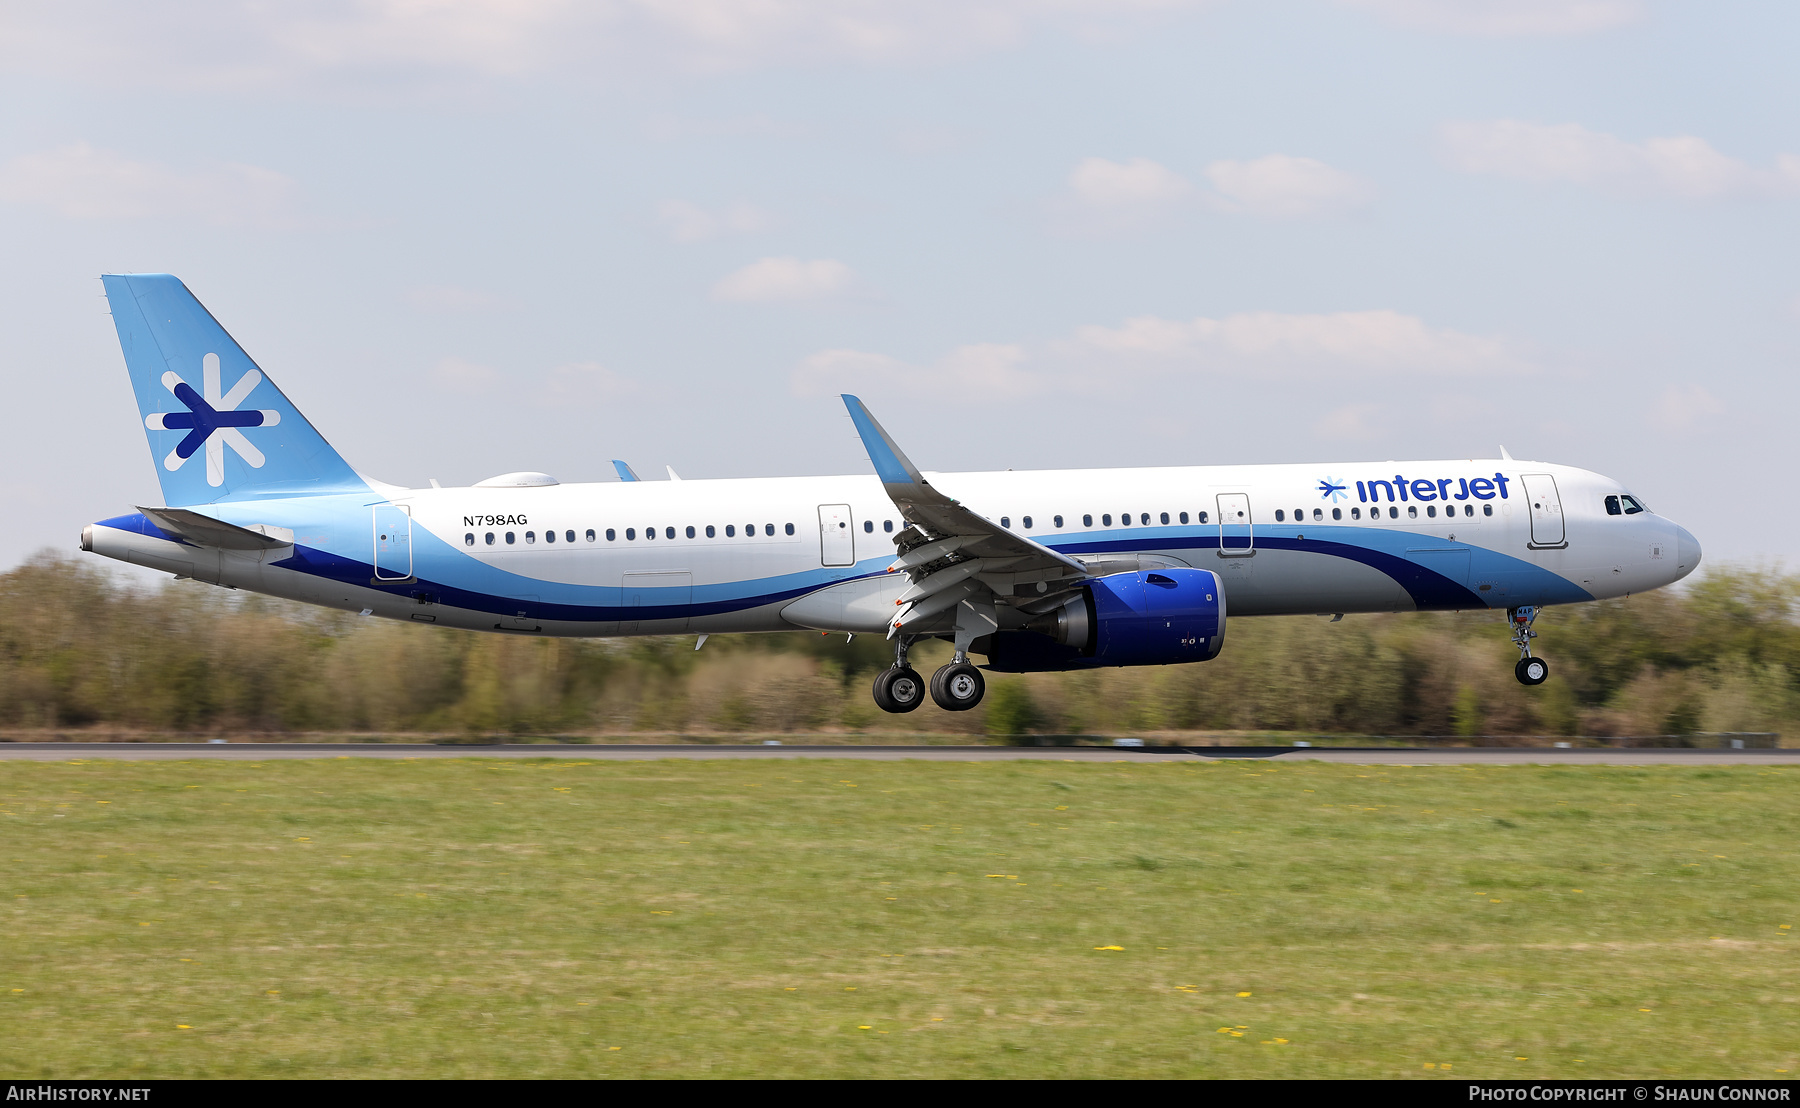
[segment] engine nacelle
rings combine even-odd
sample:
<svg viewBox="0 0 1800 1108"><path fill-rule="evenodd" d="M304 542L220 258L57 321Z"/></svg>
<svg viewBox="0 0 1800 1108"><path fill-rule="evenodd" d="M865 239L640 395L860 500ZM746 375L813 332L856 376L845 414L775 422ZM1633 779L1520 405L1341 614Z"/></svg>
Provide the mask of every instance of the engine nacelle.
<svg viewBox="0 0 1800 1108"><path fill-rule="evenodd" d="M1091 580L1059 607L1033 621L1026 630L996 632L990 639L987 668L1002 672L1025 672L1139 665L1161 665L1210 660L1222 649L1227 612L1221 579L1211 571L1184 567L1109 575Z"/></svg>

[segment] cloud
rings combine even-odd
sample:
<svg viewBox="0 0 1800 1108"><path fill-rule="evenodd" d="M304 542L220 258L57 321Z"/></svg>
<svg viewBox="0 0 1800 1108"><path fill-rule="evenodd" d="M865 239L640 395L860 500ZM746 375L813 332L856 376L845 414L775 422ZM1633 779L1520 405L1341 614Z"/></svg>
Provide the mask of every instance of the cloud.
<svg viewBox="0 0 1800 1108"><path fill-rule="evenodd" d="M1341 5L1369 11L1394 24L1412 28L1458 34L1501 37L1524 36L1571 36L1610 30L1636 22L1646 14L1643 0L1336 0Z"/></svg>
<svg viewBox="0 0 1800 1108"><path fill-rule="evenodd" d="M1070 174L1066 196L1051 206L1052 214L1064 229L1080 232L1126 231L1144 228L1200 203L1216 211L1278 219L1338 215L1372 201L1373 190L1363 179L1312 158L1273 154L1248 161L1221 160L1209 164L1204 173L1212 189L1200 190L1187 178L1150 158L1136 157L1120 163L1097 157L1084 158Z"/></svg>
<svg viewBox="0 0 1800 1108"><path fill-rule="evenodd" d="M1117 34L1212 0L555 0L293 0L272 4L225 0L193 0L177 5L149 5L122 0L13 0L0 9L0 67L115 81L203 89L312 85L323 92L358 84L395 85L526 78L554 74L602 77L619 73L717 73L784 65L928 63L1010 48L1041 28L1084 36Z"/></svg>
<svg viewBox="0 0 1800 1108"><path fill-rule="evenodd" d="M501 298L487 292L446 285L430 285L411 288L405 294L406 300L415 307L429 312L458 313L485 311L501 306L503 302Z"/></svg>
<svg viewBox="0 0 1800 1108"><path fill-rule="evenodd" d="M1215 204L1223 209L1271 218L1300 218L1336 214L1365 205L1373 199L1373 189L1359 177L1311 158L1274 154L1246 162L1225 160L1211 163L1205 172L1216 193Z"/></svg>
<svg viewBox="0 0 1800 1108"><path fill-rule="evenodd" d="M433 367L431 374L441 386L457 392L468 394L477 394L486 391L500 381L500 374L491 367L458 358L444 358Z"/></svg>
<svg viewBox="0 0 1800 1108"><path fill-rule="evenodd" d="M1531 372L1532 363L1503 339L1431 327L1419 318L1388 309L1320 314L1261 312L1185 320L1138 316L1117 327L1086 326L1071 335L1037 344L982 343L960 346L934 362L911 364L885 355L846 349L824 350L800 362L790 377L795 392L806 397L867 389L902 379L912 388L989 398L1018 398L1045 393L1090 394L1096 381L1128 375L1137 380L1248 376L1343 385L1408 376L1463 379L1476 375ZM1327 416L1320 429L1337 437L1356 438L1374 409L1353 405Z"/></svg>
<svg viewBox="0 0 1800 1108"><path fill-rule="evenodd" d="M1652 422L1663 429L1674 432L1686 432L1695 430L1726 410L1724 405L1703 387L1697 384L1672 384L1663 391L1654 404L1651 413Z"/></svg>
<svg viewBox="0 0 1800 1108"><path fill-rule="evenodd" d="M1314 423L1314 431L1322 437L1342 441L1366 441L1378 438L1389 433L1389 429L1377 427L1370 422L1381 410L1376 404L1354 403L1333 410Z"/></svg>
<svg viewBox="0 0 1800 1108"><path fill-rule="evenodd" d="M832 259L803 260L793 257L768 257L753 263L725 277L713 287L714 299L730 302L798 302L823 300L842 295L851 289L855 277L847 265Z"/></svg>
<svg viewBox="0 0 1800 1108"><path fill-rule="evenodd" d="M288 230L299 225L299 188L292 179L271 169L233 163L216 163L189 172L133 159L83 142L13 158L0 166L0 201L45 206L70 219L196 218L219 225Z"/></svg>
<svg viewBox="0 0 1800 1108"><path fill-rule="evenodd" d="M1191 183L1166 167L1149 159L1140 157L1121 163L1095 157L1082 159L1071 174L1068 182L1071 194L1081 204L1107 209L1163 207L1186 198L1192 191Z"/></svg>
<svg viewBox="0 0 1800 1108"><path fill-rule="evenodd" d="M901 379L916 388L954 388L956 395L992 398L1037 390L1040 382L1023 368L1028 356L1025 348L1013 344L979 343L958 347L934 363L914 366L888 356L845 349L826 350L810 356L798 365L789 379L795 393L802 396L831 395Z"/></svg>
<svg viewBox="0 0 1800 1108"><path fill-rule="evenodd" d="M1419 318L1387 309L1319 314L1257 312L1182 321L1149 316L1133 318L1116 328L1093 326L1080 328L1062 347L1067 356L1085 361L1097 355L1204 370L1247 370L1270 375L1309 378L1344 375L1359 378L1398 374L1449 376L1516 371L1526 366L1502 339L1431 327Z"/></svg>
<svg viewBox="0 0 1800 1108"><path fill-rule="evenodd" d="M1440 129L1441 153L1446 164L1460 172L1493 175L1538 183L1569 182L1618 194L1671 196L1692 199L1789 195L1800 191L1800 156L1780 154L1773 169L1758 169L1715 150L1705 140L1691 136L1658 137L1636 144L1574 124L1542 125L1513 120L1452 122Z"/></svg>
<svg viewBox="0 0 1800 1108"><path fill-rule="evenodd" d="M684 243L707 241L731 235L748 234L768 229L772 221L767 212L747 203L733 203L716 210L709 210L680 199L668 199L657 204L657 217L674 241Z"/></svg>
<svg viewBox="0 0 1800 1108"><path fill-rule="evenodd" d="M637 383L596 362L574 362L560 365L550 370L544 393L545 399L556 404L578 403L591 403L634 395L640 390Z"/></svg>

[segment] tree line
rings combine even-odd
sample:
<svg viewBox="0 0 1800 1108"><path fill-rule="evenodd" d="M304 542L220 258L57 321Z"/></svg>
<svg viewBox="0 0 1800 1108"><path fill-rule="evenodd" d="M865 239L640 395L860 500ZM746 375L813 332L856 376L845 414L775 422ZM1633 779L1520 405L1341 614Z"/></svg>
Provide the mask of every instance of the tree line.
<svg viewBox="0 0 1800 1108"><path fill-rule="evenodd" d="M952 715L929 704L907 716L888 716L872 706L868 685L892 652L878 636L792 634L713 636L696 652L694 636L613 640L545 639L474 633L358 617L187 581L150 584L122 578L90 560L43 553L0 576L0 725L17 737L40 731L163 734L621 735L651 733L734 736L830 732L1019 735L1105 735L1264 731L1388 735L1639 735L1729 731L1785 731L1800 714L1800 577L1764 569L1714 569L1682 589L1546 610L1536 624L1553 675L1538 689L1517 685L1504 613L1484 612L1244 619L1229 621L1222 655L1204 664L1062 674L990 675L987 701L975 711ZM948 647L928 643L913 652L922 671L948 659Z"/></svg>

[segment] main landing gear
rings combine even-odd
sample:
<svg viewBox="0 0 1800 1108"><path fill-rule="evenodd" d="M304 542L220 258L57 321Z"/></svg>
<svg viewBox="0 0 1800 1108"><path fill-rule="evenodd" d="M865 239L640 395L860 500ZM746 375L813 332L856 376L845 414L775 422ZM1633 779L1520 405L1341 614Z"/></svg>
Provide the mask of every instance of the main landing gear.
<svg viewBox="0 0 1800 1108"><path fill-rule="evenodd" d="M906 654L912 641L904 636L896 639L896 660L894 666L876 676L873 688L873 697L878 707L885 711L898 714L913 711L923 702L927 686L916 670L909 665ZM985 680L979 669L968 663L966 654L959 652L955 659L935 672L928 686L931 699L945 711L965 711L978 705L985 694Z"/></svg>
<svg viewBox="0 0 1800 1108"><path fill-rule="evenodd" d="M1515 668L1515 676L1520 683L1529 686L1542 685L1547 678L1549 669L1546 661L1531 654L1530 641L1539 636L1531 627L1539 611L1538 606L1522 606L1509 610L1513 642L1519 648L1521 657Z"/></svg>

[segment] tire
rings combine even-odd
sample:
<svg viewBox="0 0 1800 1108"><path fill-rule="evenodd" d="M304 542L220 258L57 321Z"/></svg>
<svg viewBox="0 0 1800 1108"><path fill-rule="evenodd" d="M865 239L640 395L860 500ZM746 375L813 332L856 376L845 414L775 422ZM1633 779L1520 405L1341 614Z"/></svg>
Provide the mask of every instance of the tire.
<svg viewBox="0 0 1800 1108"><path fill-rule="evenodd" d="M1515 676L1520 683L1527 686L1535 686L1543 684L1549 674L1549 667L1544 659L1536 657L1529 657L1520 660L1515 669Z"/></svg>
<svg viewBox="0 0 1800 1108"><path fill-rule="evenodd" d="M930 689L932 698L937 705L947 711L967 711L980 703L985 693L985 680L979 669L967 663L952 663L937 670L931 681Z"/></svg>
<svg viewBox="0 0 1800 1108"><path fill-rule="evenodd" d="M873 688L873 697L878 707L889 713L901 714L913 711L924 702L926 689L924 681L913 668L890 667L876 676Z"/></svg>

